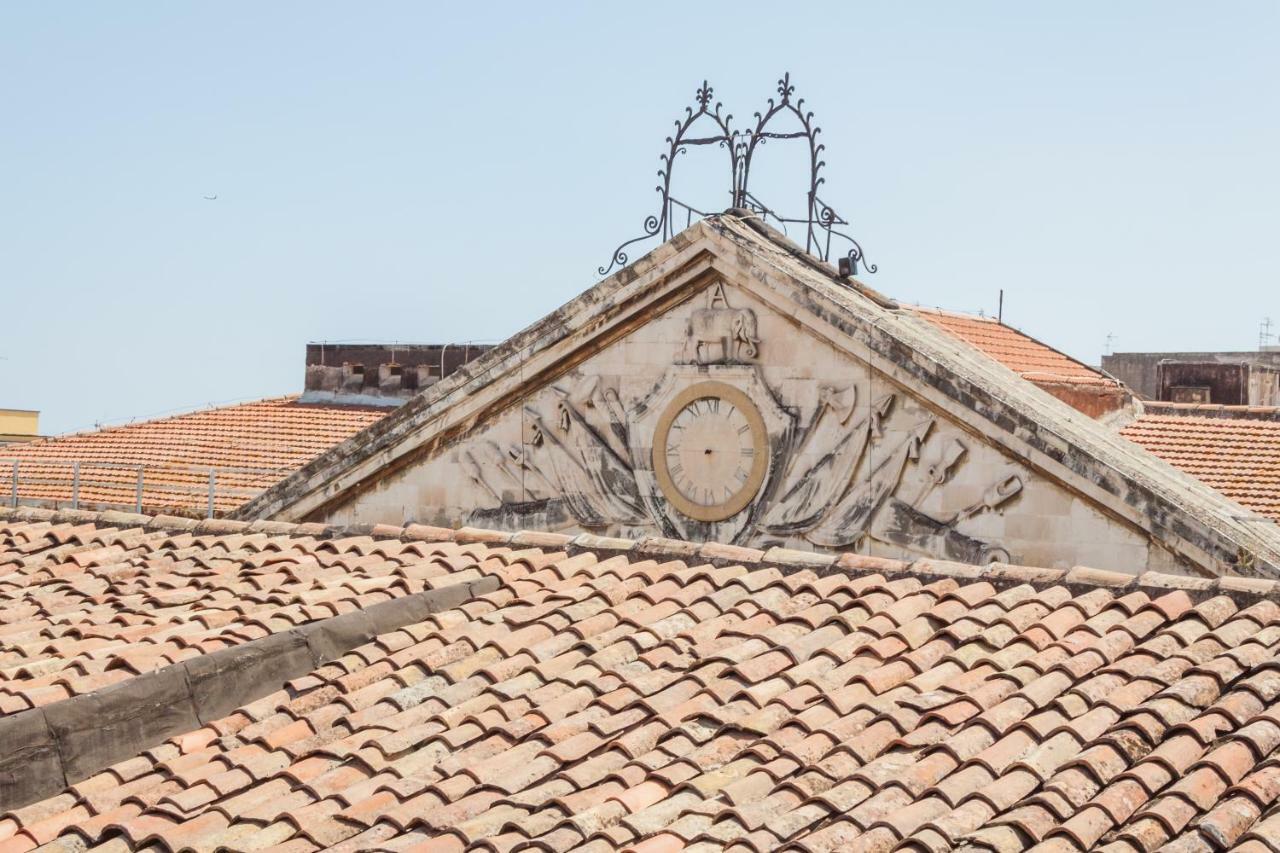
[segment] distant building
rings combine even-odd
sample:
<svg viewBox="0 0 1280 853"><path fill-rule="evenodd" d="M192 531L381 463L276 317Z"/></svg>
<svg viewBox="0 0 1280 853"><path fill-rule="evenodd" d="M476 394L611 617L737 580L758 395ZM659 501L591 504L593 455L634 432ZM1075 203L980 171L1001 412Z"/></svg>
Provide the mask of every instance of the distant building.
<svg viewBox="0 0 1280 853"><path fill-rule="evenodd" d="M470 343L430 344L333 344L321 342L307 344L305 386L300 402L356 405L397 406L491 349L489 345Z"/></svg>
<svg viewBox="0 0 1280 853"><path fill-rule="evenodd" d="M10 409L0 409L0 445L31 441L39 437L38 426L39 412L32 410Z"/></svg>
<svg viewBox="0 0 1280 853"><path fill-rule="evenodd" d="M306 361L306 393L209 408L167 417L37 440L36 413L0 409L0 444L23 440L0 449L0 492L5 502L60 508L132 510L190 516L225 515L327 450L383 418L393 408L485 351L488 347L464 344L406 346L309 344Z"/></svg>
<svg viewBox="0 0 1280 853"><path fill-rule="evenodd" d="M993 318L916 306L911 309L920 316L957 338L975 347L1050 394L1091 417L1102 418L1125 409L1131 400L1131 394L1120 382L1095 368L1077 360L1033 337Z"/></svg>
<svg viewBox="0 0 1280 853"><path fill-rule="evenodd" d="M1270 347L1259 351L1223 352L1116 353L1102 357L1102 369L1128 385L1141 399L1162 402L1235 406L1280 406L1280 348Z"/></svg>
<svg viewBox="0 0 1280 853"><path fill-rule="evenodd" d="M1121 429L1121 434L1178 468L1208 484L1244 507L1280 522L1280 408L1146 402L1139 416Z"/></svg>
<svg viewBox="0 0 1280 853"><path fill-rule="evenodd" d="M178 415L0 447L0 494L8 504L16 494L18 504L65 508L130 510L193 516L228 513L323 451L385 416L386 410L370 407L307 405L290 396L204 409Z"/></svg>

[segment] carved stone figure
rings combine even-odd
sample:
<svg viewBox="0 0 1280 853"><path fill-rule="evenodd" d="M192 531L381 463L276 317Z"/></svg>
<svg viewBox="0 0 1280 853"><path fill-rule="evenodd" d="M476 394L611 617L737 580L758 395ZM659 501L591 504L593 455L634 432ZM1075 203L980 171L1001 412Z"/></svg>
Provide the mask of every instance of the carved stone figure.
<svg viewBox="0 0 1280 853"><path fill-rule="evenodd" d="M841 394L829 388L821 392L818 408L797 451L792 457L779 497L767 510L758 526L761 531L777 535L795 535L810 529L820 521L851 485L870 437L881 434L881 423L893 405L894 395L886 395L877 400L869 411L849 427L845 426L853 413L857 389L851 388ZM795 464L799 459L817 459L807 466ZM827 424L827 420L835 420L835 425Z"/></svg>
<svg viewBox="0 0 1280 853"><path fill-rule="evenodd" d="M806 534L808 540L820 546L837 548L855 545L865 534L872 518L885 502L897 489L907 464L920 458L921 447L935 423L934 417L929 417L909 430L870 472L868 478L857 484L826 516L820 525Z"/></svg>
<svg viewBox="0 0 1280 853"><path fill-rule="evenodd" d="M711 287L707 307L694 310L689 318L687 328L686 359L699 364L744 362L756 358L759 353L759 339L755 314L751 309L729 307L722 282Z"/></svg>
<svg viewBox="0 0 1280 853"><path fill-rule="evenodd" d="M636 493L634 477L629 466L585 426L572 410L560 412L568 420L550 428L537 411L530 409L527 414L535 434L535 442L547 455L550 469L559 485L562 498L575 518L585 527L601 527L613 523L631 524L645 521L645 514Z"/></svg>
<svg viewBox="0 0 1280 853"><path fill-rule="evenodd" d="M573 384L567 391L558 388L552 389L562 397L559 406L562 425L567 429L573 413L619 456L626 456L626 422L625 411L614 388L601 388L599 377L589 376Z"/></svg>
<svg viewBox="0 0 1280 853"><path fill-rule="evenodd" d="M699 363L710 363L718 361L732 362L753 359L758 354L755 315L748 309L708 309L695 310L689 322L689 336L693 349L692 358Z"/></svg>
<svg viewBox="0 0 1280 853"><path fill-rule="evenodd" d="M527 499L540 500L553 496L556 492L556 488L547 475L532 457L530 449L524 446L517 445L509 447L504 454L514 469L521 475L522 489Z"/></svg>
<svg viewBox="0 0 1280 853"><path fill-rule="evenodd" d="M964 534L955 529L958 523L986 512L995 511L1023 490L1022 478L1014 473L1004 476L985 491L979 500L949 517L937 518L924 513L916 506L895 497L888 499L884 520L876 534L910 549L928 553L941 553L949 559L972 564L984 564L995 561L1009 562L1010 557L1007 551L991 543Z"/></svg>

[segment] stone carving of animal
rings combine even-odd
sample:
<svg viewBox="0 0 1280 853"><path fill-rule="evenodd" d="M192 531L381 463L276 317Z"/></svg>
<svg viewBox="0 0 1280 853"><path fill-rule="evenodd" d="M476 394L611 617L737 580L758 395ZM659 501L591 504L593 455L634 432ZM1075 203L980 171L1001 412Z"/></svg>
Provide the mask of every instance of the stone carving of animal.
<svg viewBox="0 0 1280 853"><path fill-rule="evenodd" d="M704 308L693 311L688 322L688 346L693 350L689 354L696 362L705 363L713 361L737 361L755 358L758 354L759 341L755 314L749 308ZM707 348L718 347L718 356L714 356Z"/></svg>

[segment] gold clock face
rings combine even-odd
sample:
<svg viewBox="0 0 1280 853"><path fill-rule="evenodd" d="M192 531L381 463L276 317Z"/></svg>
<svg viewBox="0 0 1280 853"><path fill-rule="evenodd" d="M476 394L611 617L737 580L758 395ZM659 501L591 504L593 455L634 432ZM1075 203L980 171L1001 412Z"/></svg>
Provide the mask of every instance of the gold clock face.
<svg viewBox="0 0 1280 853"><path fill-rule="evenodd" d="M747 395L736 387L715 381L705 381L688 387L671 401L659 419L654 437L653 462L658 485L669 502L682 514L699 521L720 521L735 515L747 506L762 486L768 467L767 436L762 416Z"/></svg>

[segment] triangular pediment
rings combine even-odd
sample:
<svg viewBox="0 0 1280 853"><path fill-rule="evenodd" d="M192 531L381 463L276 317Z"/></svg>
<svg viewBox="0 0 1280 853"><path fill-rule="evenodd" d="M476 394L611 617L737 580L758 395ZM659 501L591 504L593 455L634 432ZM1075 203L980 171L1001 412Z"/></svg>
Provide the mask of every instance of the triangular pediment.
<svg viewBox="0 0 1280 853"><path fill-rule="evenodd" d="M1280 530L1234 505L877 294L837 275L756 223L727 214L703 221L516 336L379 424L331 451L251 504L243 514L284 519L576 531L640 538L648 536L956 560L1216 573L1246 568L1266 572L1280 557Z"/></svg>

